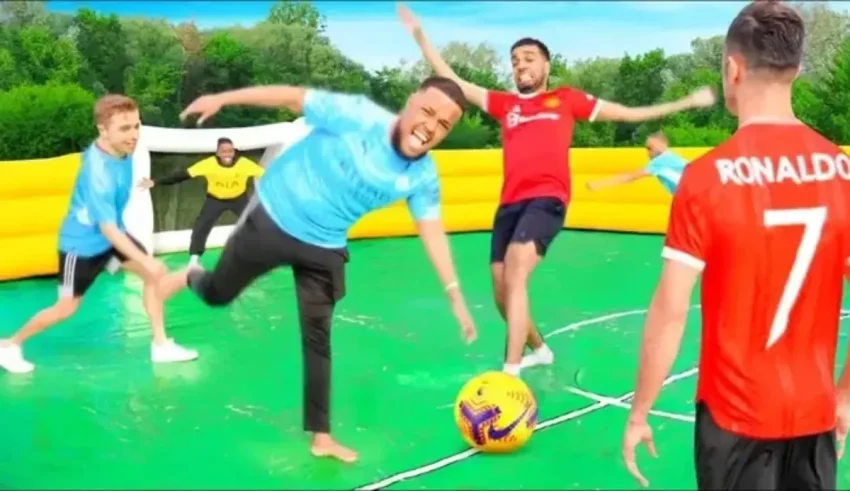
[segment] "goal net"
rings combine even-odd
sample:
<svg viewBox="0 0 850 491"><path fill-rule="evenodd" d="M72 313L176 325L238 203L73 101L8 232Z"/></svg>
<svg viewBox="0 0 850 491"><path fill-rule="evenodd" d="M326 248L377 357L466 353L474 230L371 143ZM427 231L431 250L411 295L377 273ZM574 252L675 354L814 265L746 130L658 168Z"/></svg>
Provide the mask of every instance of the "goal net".
<svg viewBox="0 0 850 491"><path fill-rule="evenodd" d="M135 183L145 177L163 177L181 167L185 168L193 162L215 154L218 139L224 137L231 139L241 153L264 167L310 131L302 119L291 122L244 128L186 129L143 126L133 160L133 178ZM149 191L139 190L133 192L125 214L128 231L148 248L156 253L167 253L188 251L192 226L204 194L203 183L188 182L170 186L158 186ZM207 248L222 247L233 229L233 225L219 225L214 228L207 239Z"/></svg>

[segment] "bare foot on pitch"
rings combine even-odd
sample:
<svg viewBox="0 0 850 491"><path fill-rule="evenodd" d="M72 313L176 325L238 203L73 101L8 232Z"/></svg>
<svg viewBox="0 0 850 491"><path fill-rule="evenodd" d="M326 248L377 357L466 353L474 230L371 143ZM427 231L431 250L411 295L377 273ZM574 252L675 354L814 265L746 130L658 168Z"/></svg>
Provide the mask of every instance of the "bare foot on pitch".
<svg viewBox="0 0 850 491"><path fill-rule="evenodd" d="M336 459L346 463L352 463L356 461L358 457L358 453L349 448L343 446L338 443L328 434L315 434L311 446L311 453L317 457L328 457Z"/></svg>

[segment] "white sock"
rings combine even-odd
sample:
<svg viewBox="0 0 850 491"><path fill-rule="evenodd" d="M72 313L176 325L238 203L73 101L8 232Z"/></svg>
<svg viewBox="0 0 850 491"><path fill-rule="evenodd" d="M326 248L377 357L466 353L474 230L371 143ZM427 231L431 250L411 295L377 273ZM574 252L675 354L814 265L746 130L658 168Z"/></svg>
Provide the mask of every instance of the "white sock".
<svg viewBox="0 0 850 491"><path fill-rule="evenodd" d="M199 261L199 256L197 255L191 255L190 258L189 264L192 265L197 265Z"/></svg>
<svg viewBox="0 0 850 491"><path fill-rule="evenodd" d="M513 364L505 363L503 369L504 372L515 376L519 376L521 371L521 365L519 364Z"/></svg>

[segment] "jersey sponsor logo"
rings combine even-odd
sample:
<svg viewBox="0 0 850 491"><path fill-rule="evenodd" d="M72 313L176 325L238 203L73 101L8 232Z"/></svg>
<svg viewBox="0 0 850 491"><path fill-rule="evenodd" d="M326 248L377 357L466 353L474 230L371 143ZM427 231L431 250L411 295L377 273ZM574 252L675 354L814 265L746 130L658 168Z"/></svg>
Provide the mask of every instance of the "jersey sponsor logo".
<svg viewBox="0 0 850 491"><path fill-rule="evenodd" d="M514 128L520 125L535 121L545 120L560 121L560 114L553 112L541 112L530 115L524 115L520 112L522 108L518 105L515 105L506 117L506 124L508 128Z"/></svg>
<svg viewBox="0 0 850 491"><path fill-rule="evenodd" d="M715 163L721 184L750 185L760 185L790 181L799 184L828 181L838 178L845 180L850 180L850 157L844 154L833 155L822 153L815 153L807 155L781 156L776 160L769 157L738 157L734 159L717 159Z"/></svg>

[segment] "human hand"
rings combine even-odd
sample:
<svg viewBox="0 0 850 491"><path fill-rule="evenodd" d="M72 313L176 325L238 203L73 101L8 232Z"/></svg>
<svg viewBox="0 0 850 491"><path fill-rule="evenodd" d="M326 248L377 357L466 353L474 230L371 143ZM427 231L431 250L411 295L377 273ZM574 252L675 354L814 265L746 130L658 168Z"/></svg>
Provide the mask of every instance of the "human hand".
<svg viewBox="0 0 850 491"><path fill-rule="evenodd" d="M194 100L180 115L181 122L191 115L199 115L196 123L199 127L205 121L217 113L222 108L224 104L220 96L216 94L204 95Z"/></svg>
<svg viewBox="0 0 850 491"><path fill-rule="evenodd" d="M850 429L850 399L839 396L836 408L836 447L837 455L839 459L843 456L847 436Z"/></svg>
<svg viewBox="0 0 850 491"><path fill-rule="evenodd" d="M155 186L155 182L152 180L148 178L143 178L138 181L137 186L138 187L142 189L149 189Z"/></svg>
<svg viewBox="0 0 850 491"><path fill-rule="evenodd" d="M644 487L648 486L649 482L641 473L636 463L635 454L635 450L638 445L642 443L646 446L651 456L657 457L651 429L645 419L634 419L630 418L627 423L623 439L621 451L623 460L630 474Z"/></svg>
<svg viewBox="0 0 850 491"><path fill-rule="evenodd" d="M397 12L402 24L411 35L415 35L421 28L418 20L408 8L403 3L399 2L397 5Z"/></svg>
<svg viewBox="0 0 850 491"><path fill-rule="evenodd" d="M691 93L687 98L689 106L693 108L703 108L713 106L716 102L716 96L713 89L710 87L703 87Z"/></svg>
<svg viewBox="0 0 850 491"><path fill-rule="evenodd" d="M477 337L477 330L464 300L459 294L452 298L451 304L453 313L459 325L462 339L468 344L469 344L475 341Z"/></svg>

